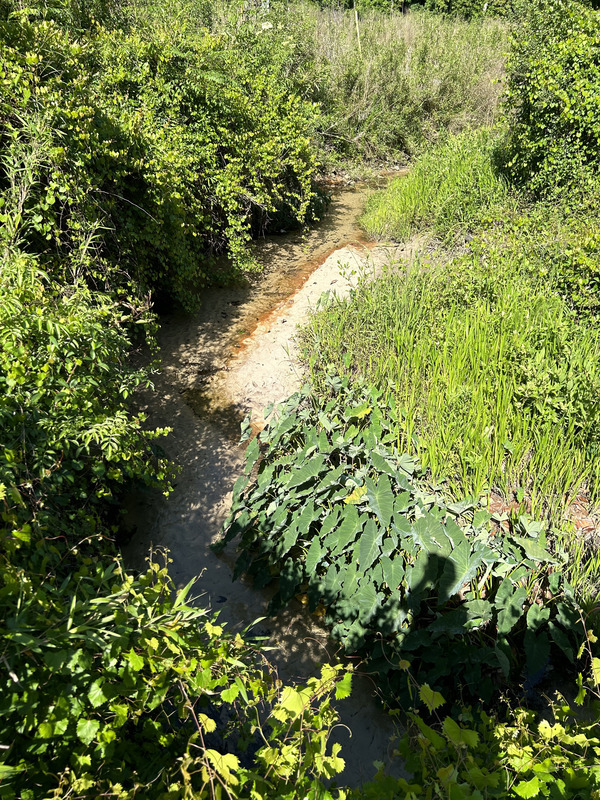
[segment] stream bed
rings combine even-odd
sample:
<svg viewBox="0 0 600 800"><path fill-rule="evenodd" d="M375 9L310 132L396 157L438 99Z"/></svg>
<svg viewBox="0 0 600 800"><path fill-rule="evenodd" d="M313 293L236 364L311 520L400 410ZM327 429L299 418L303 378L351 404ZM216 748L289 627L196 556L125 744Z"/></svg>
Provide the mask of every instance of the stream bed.
<svg viewBox="0 0 600 800"><path fill-rule="evenodd" d="M159 335L162 369L155 379L155 392L144 394L140 402L152 426L169 426L173 432L161 443L168 457L181 467L169 499L141 493L130 499L127 519L133 523L133 534L123 551L127 565L142 569L150 547L169 548L171 574L178 588L198 576L193 593L203 605L215 610L232 631L240 631L265 614L271 591L256 591L246 580L231 581L236 546L231 545L219 557L210 550L228 513L233 485L243 468L243 448L239 445L240 423L247 414L260 426L264 406L284 399L301 385L302 377L293 339L297 325L302 323L325 290L344 296L362 273L375 275L386 264L402 255L402 251L369 243L357 224L369 190L364 187L337 192L324 219L310 231L268 237L254 244L256 255L265 270L245 286L207 290L201 310L192 315L174 315L162 319ZM356 785L374 776L373 761L391 762L397 736L393 720L380 709L371 679L356 676L352 696L337 705L342 724L333 732L332 740L341 742L346 768L338 779L341 784ZM269 636L270 657L283 681L301 681L316 673L319 664L335 659L335 651L319 621L295 601L277 615L261 621L255 631ZM398 763L392 771L402 773Z"/></svg>

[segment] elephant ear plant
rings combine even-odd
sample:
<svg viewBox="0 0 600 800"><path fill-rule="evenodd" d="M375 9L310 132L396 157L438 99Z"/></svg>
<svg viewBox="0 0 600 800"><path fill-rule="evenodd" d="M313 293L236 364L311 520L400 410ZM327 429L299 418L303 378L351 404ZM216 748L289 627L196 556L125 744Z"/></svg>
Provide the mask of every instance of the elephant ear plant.
<svg viewBox="0 0 600 800"><path fill-rule="evenodd" d="M438 488L429 486L416 460L399 451L392 405L378 392L329 375L330 400L321 406L307 388L291 397L247 448L245 473L236 483L232 507L219 548L240 536L236 576L246 572L260 588L277 579L279 586L271 604L274 610L303 594L311 611L323 614L333 636L349 652L367 656L371 668L387 676L390 692L399 693L407 683L400 666L409 657L418 680L449 692L449 685L489 701L508 681L524 680L528 689L538 684L555 664L574 661L583 632L571 587L562 575L560 559L549 550L543 526L523 518L513 521L507 531L479 501L447 502ZM249 422L244 423L243 439L250 438Z"/></svg>

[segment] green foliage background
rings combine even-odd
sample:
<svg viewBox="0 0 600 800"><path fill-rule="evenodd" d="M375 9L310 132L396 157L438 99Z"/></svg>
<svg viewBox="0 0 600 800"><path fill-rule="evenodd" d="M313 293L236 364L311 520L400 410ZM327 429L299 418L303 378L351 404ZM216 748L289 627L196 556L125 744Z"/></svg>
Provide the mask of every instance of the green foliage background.
<svg viewBox="0 0 600 800"><path fill-rule="evenodd" d="M348 794L329 783L345 764L328 737L338 718L330 702L350 692L350 674L333 665L303 686L281 686L258 650L222 629L155 562L139 577L125 572L115 547L120 492L134 481L168 492L172 470L155 443L167 431L150 429L129 403L138 387L150 386L154 367L134 368L132 354L153 343L152 297L193 308L206 285L254 268L245 244L262 231L304 222L320 208L314 181L322 164L407 159L446 134L495 120L506 25L488 20L500 8L473 3L434 5L436 13L487 19L471 23L427 13L378 15L363 4L358 17L335 8L245 7L204 2L137 3L0 0L0 745L0 798L27 800L55 797L340 798ZM457 717L430 718L446 701L430 683L452 679L457 668L487 696L507 677L536 681L558 646L590 673L589 687L597 692L600 663L568 582L554 566L573 569L566 551L548 552L542 528L524 517L512 520L511 535L491 541L488 514L476 501L456 504L423 487L413 460L400 455L402 434L377 391L351 399L340 382L337 401L322 407L303 399L259 440L265 451L257 483L238 486L230 532L244 531L246 551L239 564L266 582L278 571L280 604L304 589L348 647L395 660L393 674L430 716L414 713L402 750L415 774L414 783L384 777L363 791L364 797L568 797L597 789L598 725L580 723L567 705L556 707L551 731L522 715L504 727L463 707ZM513 129L503 145L508 177L533 195L553 198L569 187L561 214L539 206L518 217L486 133L472 138L479 156L477 172L447 170L448 195L417 182L409 226L431 220L453 244L466 229L480 237L444 285L466 308L477 291L491 288L486 273L472 270L477 286L464 280L465 264L495 260L505 243L518 238L528 278L553 276L553 303L566 303L549 334L559 355L571 354L578 328L597 315L598 233L590 217L564 221L570 206L585 215L595 207L597 17L589 7L565 0L539 0L513 42L506 109ZM584 385L532 358L529 344L521 353L524 400L549 420L581 411L581 427L594 433L596 378ZM481 230L499 202L508 217L491 243ZM346 507L345 528L336 527L315 496ZM441 641L456 650L444 670L437 663ZM539 230L558 227L564 237L550 246ZM249 447L249 466L260 460L259 441ZM581 675L577 702L587 691Z"/></svg>
<svg viewBox="0 0 600 800"><path fill-rule="evenodd" d="M98 247L106 260L105 272L86 275L98 286L133 286L135 291L153 289L189 307L198 302L199 290L215 269L213 257L224 252L239 269L249 266L244 246L253 228L259 230L276 209L302 221L314 196L310 182L317 166L310 139L314 114L312 104L299 97L274 63L265 71L258 40L271 34L257 25L242 29L232 43L203 29L188 37L185 30L161 31L143 25L133 30L109 30L96 24L90 34L80 38L50 19L39 19L22 14L11 15L1 25L3 79L0 100L0 140L9 160L13 143L27 134L34 119L47 130L45 177L28 192L27 209L31 212L27 245L52 260L54 277L69 281L68 254L82 242ZM255 58L240 57L246 49L255 52ZM104 230L101 238L95 235L99 224Z"/></svg>
<svg viewBox="0 0 600 800"><path fill-rule="evenodd" d="M508 79L506 105L510 129L508 166L513 178L525 184L537 195L553 196L569 188L579 194L597 196L594 187L599 148L598 101L600 89L598 67L600 55L598 37L598 13L589 3L555 0L532 3L524 20L524 27L514 35L507 65Z"/></svg>

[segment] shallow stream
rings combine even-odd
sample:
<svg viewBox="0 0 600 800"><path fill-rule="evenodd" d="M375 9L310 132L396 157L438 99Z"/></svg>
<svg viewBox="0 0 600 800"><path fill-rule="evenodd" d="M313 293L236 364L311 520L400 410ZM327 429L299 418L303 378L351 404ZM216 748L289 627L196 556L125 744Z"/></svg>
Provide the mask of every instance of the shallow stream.
<svg viewBox="0 0 600 800"><path fill-rule="evenodd" d="M303 321L323 291L347 292L361 271L375 271L398 254L368 242L357 224L369 190L365 187L337 192L324 219L313 230L269 237L255 244L255 254L265 270L246 286L208 290L201 310L193 315L176 315L163 319L159 336L162 370L155 380L156 391L142 398L151 425L172 427L173 432L162 444L168 456L182 468L169 499L149 495L132 498L128 516L136 527L124 554L129 566L141 568L151 546L168 547L172 561L170 572L178 587L199 575L194 594L202 594L201 603L220 612L220 621L239 631L266 614L270 591L256 591L245 580L231 581L236 548L230 545L221 557L210 551L210 544L217 538L230 505L232 487L243 466L243 449L238 443L240 423L249 412L259 425L263 409L269 402L283 400L300 385L302 378L295 356L293 337L296 326ZM340 742L347 767L339 782L354 785L374 777L373 761L390 761L396 739L394 725L377 704L374 686L368 678L357 678L351 698L338 704L342 725L335 730L333 739ZM258 624L257 632L269 635L270 657L284 681L301 681L317 671L317 665L335 657L324 628L298 603Z"/></svg>

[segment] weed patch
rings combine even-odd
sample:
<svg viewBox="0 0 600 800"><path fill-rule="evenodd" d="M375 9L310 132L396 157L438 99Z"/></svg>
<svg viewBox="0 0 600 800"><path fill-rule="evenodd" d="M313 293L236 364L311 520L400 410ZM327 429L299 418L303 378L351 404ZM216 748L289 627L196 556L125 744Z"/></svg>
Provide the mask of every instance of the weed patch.
<svg viewBox="0 0 600 800"><path fill-rule="evenodd" d="M597 398L600 385L600 348L596 328L581 324L547 283L516 272L511 257L490 260L488 250L474 246L469 254L437 267L416 265L408 270L393 271L382 280L362 284L353 297L318 312L303 333L304 349L316 386L324 391L325 366L331 364L349 376L365 380L395 399L394 423L404 447L430 469L434 480L448 478L454 493L481 494L496 486L507 495L527 493L536 512L554 511L586 485L595 498L600 487L600 462L597 455Z"/></svg>
<svg viewBox="0 0 600 800"><path fill-rule="evenodd" d="M419 681L489 700L506 680L524 677L530 688L541 682L553 661L553 648L573 663L583 634L572 590L563 577L559 559L547 550L543 525L515 519L509 533L493 523L492 515L475 500L449 503L423 482L418 463L398 447L393 400L387 402L379 391L350 387L348 382L330 375L329 384L333 398L322 406L312 400L308 390L291 398L278 416L247 448L246 475L237 482L222 545L241 534L241 552L234 574L249 573L258 587L269 584L278 574L279 588L272 607L288 604L296 594L305 592L310 610L323 612L334 636L349 651L369 655L369 668L380 672L380 686L387 675L388 691L397 694L407 688L402 666L408 658ZM248 478L258 465L256 480Z"/></svg>

